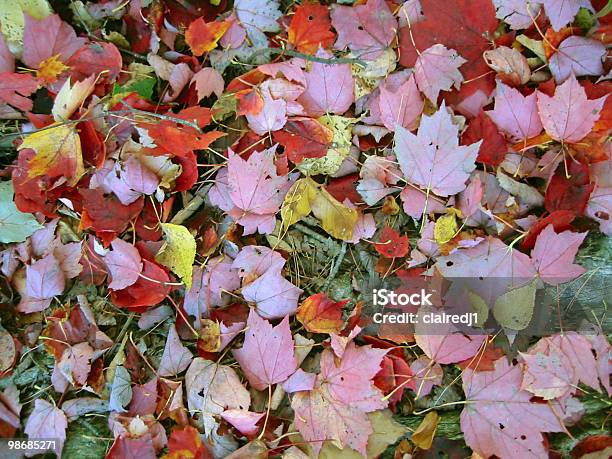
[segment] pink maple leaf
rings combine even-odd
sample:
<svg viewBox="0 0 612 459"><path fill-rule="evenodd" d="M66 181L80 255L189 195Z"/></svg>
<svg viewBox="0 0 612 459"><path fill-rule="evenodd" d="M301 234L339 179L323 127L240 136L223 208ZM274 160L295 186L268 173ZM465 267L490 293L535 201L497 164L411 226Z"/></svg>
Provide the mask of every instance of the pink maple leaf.
<svg viewBox="0 0 612 459"><path fill-rule="evenodd" d="M435 104L441 90L449 91L452 87L459 88L464 79L458 68L468 61L463 58L453 49L449 49L441 44L435 44L419 54L416 61L414 73L417 85L426 97Z"/></svg>
<svg viewBox="0 0 612 459"><path fill-rule="evenodd" d="M573 21L580 8L583 7L593 11L590 0L540 0L551 23L552 27L555 31L560 31L562 27Z"/></svg>
<svg viewBox="0 0 612 459"><path fill-rule="evenodd" d="M606 55L606 47L599 41L578 36L570 36L560 43L557 48L557 52L550 57L549 62L549 68L557 83L561 83L567 79L573 73L575 77L586 75L601 75L604 71L602 62Z"/></svg>
<svg viewBox="0 0 612 459"><path fill-rule="evenodd" d="M496 17L510 25L511 29L515 30L528 28L532 25L540 10L541 6L538 2L531 2L524 0L493 0L496 10Z"/></svg>
<svg viewBox="0 0 612 459"><path fill-rule="evenodd" d="M599 118L604 103L607 96L594 100L587 99L586 92L573 75L562 84L556 87L553 98L541 92L537 92L537 105L541 120L545 130L555 141L577 142L590 133L595 123Z"/></svg>
<svg viewBox="0 0 612 459"><path fill-rule="evenodd" d="M354 81L350 64L329 64L317 62L313 62L310 71L305 73L306 88L298 100L308 115L314 117L322 116L326 113L335 114L344 114L352 104L354 99ZM330 58L333 56L329 52L319 49L316 56L322 58Z"/></svg>
<svg viewBox="0 0 612 459"><path fill-rule="evenodd" d="M381 119L385 127L391 131L395 131L396 126L399 125L408 129L414 129L416 126L416 120L422 111L424 104L416 84L414 77L410 76L408 80L398 87L393 89L387 87L384 83L379 87L380 91L378 100Z"/></svg>
<svg viewBox="0 0 612 459"><path fill-rule="evenodd" d="M395 136L396 144L394 150L402 171L407 181L428 189L441 196L449 196L462 191L465 187L470 174L476 167L475 162L481 142L477 142L468 146L459 146L458 138L459 128L452 123L452 119L443 101L439 110L431 116L423 116L416 136L400 126L396 131Z"/></svg>
<svg viewBox="0 0 612 459"><path fill-rule="evenodd" d="M45 400L41 399L36 399L34 403L34 408L29 417L24 430L30 440L43 439L57 439L56 451L58 457L61 457L64 442L66 438L67 420L64 412ZM37 450L37 453L42 453L42 450Z"/></svg>
<svg viewBox="0 0 612 459"><path fill-rule="evenodd" d="M320 363L321 367L320 379L328 386L329 394L340 402L360 409L367 412L386 407L387 402L383 401L380 390L373 385L372 380L380 370L382 360L388 350L374 348L369 345L365 346L357 346L352 340L347 346L339 362L335 360L334 353L328 349L323 352Z"/></svg>
<svg viewBox="0 0 612 459"><path fill-rule="evenodd" d="M264 390L270 385L282 382L295 372L297 365L294 353L294 344L287 316L275 328L266 320L260 317L255 311L251 310L247 322L248 329L245 333L245 340L242 348L233 351L234 356L245 373L251 385L258 390Z"/></svg>
<svg viewBox="0 0 612 459"><path fill-rule="evenodd" d="M271 233L275 226L275 214L279 209L292 182L291 176L278 176L274 162L274 149L269 149L262 152L253 152L246 161L230 150L228 164L217 175L215 184L210 191L210 198L212 203L228 213L236 222L244 226L244 234L251 234L257 231L261 233Z"/></svg>
<svg viewBox="0 0 612 459"><path fill-rule="evenodd" d="M600 390L596 360L591 350L592 346L587 338L575 332L571 331L540 339L527 353L520 353L525 363L525 368L522 383L522 388L534 394L547 400L564 397L576 391L578 383L581 382L596 390Z"/></svg>
<svg viewBox="0 0 612 459"><path fill-rule="evenodd" d="M495 456L504 457L539 458L547 455L542 432L560 432L564 429L557 416L549 405L530 401L532 394L521 389L522 373L520 366L511 366L505 356L494 362L494 370L474 372L471 368L464 370L462 380L467 402L460 416L460 424L467 444L476 453L483 457Z"/></svg>
<svg viewBox="0 0 612 459"><path fill-rule="evenodd" d="M538 135L542 129L542 123L538 114L537 105L537 97L535 93L525 97L518 90L508 86L498 80L495 95L495 105L493 110L484 112L490 117L500 130L510 137L514 141L520 141Z"/></svg>
<svg viewBox="0 0 612 459"><path fill-rule="evenodd" d="M353 7L334 5L331 11L332 24L338 33L338 38L333 48L341 50L348 48L360 58L370 60L376 59L391 43L395 38L397 30L397 21L384 0L369 0L365 3Z"/></svg>
<svg viewBox="0 0 612 459"><path fill-rule="evenodd" d="M136 247L118 238L113 240L111 244L112 250L105 255L104 258L111 280L108 287L112 289L119 290L127 287L135 283L138 279L143 268L142 259Z"/></svg>
<svg viewBox="0 0 612 459"><path fill-rule="evenodd" d="M18 306L18 310L25 313L37 312L46 309L50 304L54 296L62 294L65 287L66 277L60 266L59 262L54 255L50 254L26 267L26 289L25 294Z"/></svg>
<svg viewBox="0 0 612 459"><path fill-rule="evenodd" d="M579 265L573 263L575 256L587 233L577 233L570 231L565 231L560 233L556 233L552 224L546 227L538 236L531 254L534 266L540 277L547 283L553 285L561 284L572 280L586 272L586 269Z"/></svg>
<svg viewBox="0 0 612 459"><path fill-rule="evenodd" d="M167 339L158 370L158 374L161 376L174 376L186 369L190 364L193 358L193 354L182 344L177 332L175 325L172 325L169 330Z"/></svg>
<svg viewBox="0 0 612 459"><path fill-rule="evenodd" d="M58 15L54 14L40 20L35 19L25 13L23 43L24 41L24 50L22 60L27 66L34 69L38 68L41 62L53 56L59 55L59 60L65 62L80 48L88 41L84 38L78 38L73 28L68 24L62 21Z"/></svg>

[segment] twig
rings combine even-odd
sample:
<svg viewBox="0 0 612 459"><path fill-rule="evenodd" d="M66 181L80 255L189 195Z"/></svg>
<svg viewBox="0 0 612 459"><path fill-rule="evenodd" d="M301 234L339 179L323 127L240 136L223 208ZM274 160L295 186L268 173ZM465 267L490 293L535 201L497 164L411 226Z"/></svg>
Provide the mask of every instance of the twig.
<svg viewBox="0 0 612 459"><path fill-rule="evenodd" d="M324 291L328 290L329 287L337 275L346 253L347 247L347 242L343 241L338 255L333 264L329 274L323 287Z"/></svg>
<svg viewBox="0 0 612 459"><path fill-rule="evenodd" d="M360 59L354 58L325 58L314 56L296 51L287 49L277 48L262 48L259 49L249 56L248 60L251 61L256 57L267 53L285 55L301 58L305 60L331 65L348 64L353 64L358 65L364 68L366 67L366 63Z"/></svg>

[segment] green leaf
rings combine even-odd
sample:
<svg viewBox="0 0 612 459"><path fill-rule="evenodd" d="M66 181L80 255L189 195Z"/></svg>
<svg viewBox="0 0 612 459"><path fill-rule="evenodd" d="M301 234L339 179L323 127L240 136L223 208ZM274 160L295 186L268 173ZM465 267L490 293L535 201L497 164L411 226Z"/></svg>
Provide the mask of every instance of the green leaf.
<svg viewBox="0 0 612 459"><path fill-rule="evenodd" d="M13 201L13 197L14 193L11 181L0 182L0 242L5 243L22 242L33 233L43 227L36 220L32 214L22 212L18 210Z"/></svg>
<svg viewBox="0 0 612 459"><path fill-rule="evenodd" d="M176 275L180 277L189 290L191 287L193 264L195 260L196 244L195 239L185 226L168 223L161 223L161 227L164 234L165 242L155 258L158 262L172 270Z"/></svg>
<svg viewBox="0 0 612 459"><path fill-rule="evenodd" d="M537 287L537 281L533 281L525 286L514 289L500 296L495 302L493 309L493 314L498 323L504 327L514 330L522 330L528 326L533 315L536 291Z"/></svg>

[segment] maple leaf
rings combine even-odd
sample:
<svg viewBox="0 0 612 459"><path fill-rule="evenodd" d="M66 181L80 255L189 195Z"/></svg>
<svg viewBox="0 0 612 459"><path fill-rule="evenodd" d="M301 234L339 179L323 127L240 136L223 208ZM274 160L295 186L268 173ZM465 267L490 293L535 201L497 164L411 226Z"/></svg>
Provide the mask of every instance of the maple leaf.
<svg viewBox="0 0 612 459"><path fill-rule="evenodd" d="M540 0L550 21L552 26L555 31L560 31L562 27L573 21L580 8L585 7L592 10L590 0Z"/></svg>
<svg viewBox="0 0 612 459"><path fill-rule="evenodd" d="M406 67L413 67L417 60L419 53L434 45L439 44L454 50L468 62L464 67L464 78L471 79L480 76L487 72L487 67L481 55L489 46L497 25L494 8L491 0L420 0L421 6L425 16L424 20L400 29L400 64Z"/></svg>
<svg viewBox="0 0 612 459"><path fill-rule="evenodd" d="M503 357L495 362L493 371L474 372L470 369L463 370L463 387L468 403L463 410L460 417L461 428L464 434L466 443L478 454L484 457L495 455L502 457L514 457L519 454L523 457L535 458L546 456L542 432L562 432L564 428L550 405L530 401L532 394L521 389L522 373L520 366L513 366L508 363L507 358Z"/></svg>
<svg viewBox="0 0 612 459"><path fill-rule="evenodd" d="M204 269L196 265L193 269L193 278L191 288L187 290L184 302L184 308L187 313L199 319L207 314L208 310L214 306L225 306L229 301L228 295L223 295L223 291L230 292L236 290L240 287L240 281L237 271L233 269L231 260L221 257L216 257L209 260Z"/></svg>
<svg viewBox="0 0 612 459"><path fill-rule="evenodd" d="M251 385L258 390L265 390L267 386L285 381L297 369L297 363L294 356L294 344L289 326L288 317L284 318L278 326L274 327L267 321L259 316L255 311L251 310L247 322L248 329L245 335L245 340L242 348L234 350L234 356L244 370Z"/></svg>
<svg viewBox="0 0 612 459"><path fill-rule="evenodd" d="M254 435L258 429L257 422L261 420L265 415L265 413L257 413L246 410L240 410L235 409L231 410L225 410L221 415L222 418L236 428L237 430L245 435Z"/></svg>
<svg viewBox="0 0 612 459"><path fill-rule="evenodd" d="M190 457L194 459L205 459L209 453L205 445L200 438L200 434L196 428L188 425L183 427L174 427L168 440L168 453L161 458L164 459L179 459L187 457Z"/></svg>
<svg viewBox="0 0 612 459"><path fill-rule="evenodd" d="M45 310L50 304L54 296L62 294L65 287L66 278L58 261L52 253L37 261L26 267L26 287L25 294L18 306L19 311L28 313Z"/></svg>
<svg viewBox="0 0 612 459"><path fill-rule="evenodd" d="M588 166L577 161L570 161L569 164L559 164L547 187L546 191L544 204L547 210L552 213L559 210L570 210L579 215L584 213L590 196L593 190L595 185L590 182L590 178Z"/></svg>
<svg viewBox="0 0 612 459"><path fill-rule="evenodd" d="M18 74L10 72L2 72L0 75L0 101L5 102L23 111L28 111L32 109L34 103L28 97L37 89L38 83L32 75L26 74Z"/></svg>
<svg viewBox="0 0 612 459"><path fill-rule="evenodd" d="M299 298L303 291L287 280L282 276L279 269L269 269L261 276L251 283L242 287L242 294L245 300L256 303L257 311L264 317L272 319L277 318L281 318L294 313L297 309L297 303Z"/></svg>
<svg viewBox="0 0 612 459"><path fill-rule="evenodd" d="M315 54L319 47L324 48L330 47L333 43L336 36L334 32L330 30L331 24L328 7L323 5L305 3L296 8L288 29L288 41L295 46L298 51L309 54Z"/></svg>
<svg viewBox="0 0 612 459"><path fill-rule="evenodd" d="M223 36L230 26L230 23L226 22L217 22L217 21L206 23L202 17L200 17L191 23L185 33L185 40L195 56L200 56L215 49L219 40Z"/></svg>
<svg viewBox="0 0 612 459"><path fill-rule="evenodd" d="M602 62L606 55L606 48L601 42L583 37L575 36L571 36L561 42L557 48L557 52L550 57L549 62L549 68L557 83L563 83L572 73L575 77L586 75L601 75L604 71Z"/></svg>
<svg viewBox="0 0 612 459"><path fill-rule="evenodd" d="M562 84L556 87L553 97L538 91L537 96L537 105L541 120L547 134L552 138L561 142L577 142L587 135L592 130L595 123L599 118L602 109L607 96L594 100L588 100L585 91L573 75Z"/></svg>
<svg viewBox="0 0 612 459"><path fill-rule="evenodd" d="M276 131L273 134L274 140L282 145L285 153L291 162L298 164L305 158L319 158L325 156L332 142L333 136L333 132L315 119L304 117L294 117L288 119L282 130Z"/></svg>
<svg viewBox="0 0 612 459"><path fill-rule="evenodd" d="M427 98L435 104L437 101L440 90L448 91L454 86L457 90L464 79L458 69L467 62L453 49L448 49L443 45L439 44L435 44L419 54L416 60L414 74L416 82L419 88Z"/></svg>
<svg viewBox="0 0 612 459"><path fill-rule="evenodd" d="M443 103L438 111L431 116L423 116L416 136L400 126L396 131L394 151L404 175L409 182L419 185L441 196L448 196L462 191L470 174L476 167L475 162L481 142L466 146L459 146L457 135L460 129L452 123L451 116Z"/></svg>
<svg viewBox="0 0 612 459"><path fill-rule="evenodd" d="M498 130L497 126L486 112L481 111L478 116L471 121L461 137L461 144L464 145L472 144L482 139L482 141L476 161L489 165L496 166L502 163L508 151L508 144Z"/></svg>
<svg viewBox="0 0 612 459"><path fill-rule="evenodd" d="M114 239L111 244L113 250L109 252L103 257L111 277L111 281L108 286L110 289L123 289L135 283L138 279L143 267L142 259L136 248L132 245L120 239Z"/></svg>
<svg viewBox="0 0 612 459"><path fill-rule="evenodd" d="M71 186L75 185L85 173L82 155L81 144L77 131L73 127L66 125L57 125L50 128L32 133L27 136L19 147L20 150L30 148L36 151L36 156L29 161L28 179L45 175L52 178L62 176L66 178Z"/></svg>
<svg viewBox="0 0 612 459"><path fill-rule="evenodd" d="M246 161L230 150L227 166L218 173L216 183L210 191L211 202L227 212L238 223L244 226L244 234L251 234L257 231L264 233L270 233L274 230L275 222L274 214L278 211L285 195L291 185L290 177L277 175L274 163L274 150L270 149L262 152L253 152Z"/></svg>
<svg viewBox="0 0 612 459"><path fill-rule="evenodd" d="M216 426L214 416L219 415L227 409L249 409L251 398L249 392L243 387L237 374L231 367L197 357L192 362L185 375L185 382L189 409L201 413L205 434L209 435Z"/></svg>
<svg viewBox="0 0 612 459"><path fill-rule="evenodd" d="M521 29L525 29L532 25L539 13L541 6L540 2L528 2L524 0L493 0L496 10L496 17L505 21L513 30Z"/></svg>
<svg viewBox="0 0 612 459"><path fill-rule="evenodd" d="M582 267L573 263L575 256L587 233L576 233L569 231L565 231L558 234L555 231L553 225L548 225L538 236L534 247L531 253L531 257L535 267L540 277L547 283L553 285L561 284L569 281L583 274L587 270Z"/></svg>
<svg viewBox="0 0 612 459"><path fill-rule="evenodd" d="M26 424L24 430L30 440L43 439L48 439L52 438L57 440L57 445L47 445L48 449L53 448L57 455L61 456L64 443L66 438L67 420L63 411L43 399L36 399L34 402L34 408L30 415ZM42 448L35 451L43 452Z"/></svg>
<svg viewBox="0 0 612 459"><path fill-rule="evenodd" d="M375 250L381 255L386 258L390 258L403 257L407 255L410 247L407 235L400 236L400 234L391 227L385 225L379 236L380 241L374 245Z"/></svg>
<svg viewBox="0 0 612 459"><path fill-rule="evenodd" d="M237 0L234 4L235 13L241 25L245 28L248 35L255 47L266 47L268 40L264 32L277 32L281 29L277 21L282 15L279 9L280 3L276 0Z"/></svg>
<svg viewBox="0 0 612 459"><path fill-rule="evenodd" d="M335 5L331 12L332 23L338 34L338 38L334 46L337 49L342 50L347 47L362 59L373 60L380 56L383 50L389 46L394 39L397 29L397 22L384 0L369 0L364 4L360 4L352 7Z"/></svg>
<svg viewBox="0 0 612 459"><path fill-rule="evenodd" d="M462 334L451 324L433 327L418 323L415 327L415 341L425 354L428 357L434 362L441 364L455 363L469 359L476 355L486 337L483 335L466 335ZM418 314L422 314L427 311L421 308Z"/></svg>
<svg viewBox="0 0 612 459"><path fill-rule="evenodd" d="M543 338L526 353L520 354L525 366L521 388L530 392L537 396L547 400L564 398L576 390L578 383L582 382L599 391L599 385L595 359L591 351L591 345L587 339L573 331L566 334Z"/></svg>
<svg viewBox="0 0 612 459"><path fill-rule="evenodd" d="M343 404L331 397L328 386L324 385L311 391L298 392L292 397L291 405L296 414L294 423L304 439L309 443L317 456L325 441L336 442L343 447L348 446L366 457L366 449L368 437L373 431L371 424L364 412L353 406Z"/></svg>
<svg viewBox="0 0 612 459"><path fill-rule="evenodd" d="M23 62L30 68L37 69L42 62L56 56L63 62L67 62L72 55L88 41L83 38L77 38L73 28L68 24L62 21L57 14L50 15L40 20L37 20L26 13L25 17L24 38L24 50L22 58Z"/></svg>
<svg viewBox="0 0 612 459"><path fill-rule="evenodd" d="M214 93L219 98L222 96L225 85L222 75L216 70L206 66L194 74L191 80L191 83L195 83L196 90L198 95L198 101L210 96Z"/></svg>
<svg viewBox="0 0 612 459"><path fill-rule="evenodd" d="M492 50L485 51L483 57L490 68L497 72L496 78L513 86L518 86L522 84L526 84L531 78L531 71L527 59L517 50L503 45Z"/></svg>
<svg viewBox="0 0 612 459"><path fill-rule="evenodd" d="M495 105L493 110L484 112L490 117L500 130L509 136L511 140L516 141L524 140L538 135L542 130L542 122L538 114L537 107L537 96L535 92L525 98L519 91L504 84L498 81L495 93Z"/></svg>
<svg viewBox="0 0 612 459"><path fill-rule="evenodd" d="M414 129L416 126L416 120L423 110L424 103L417 88L414 77L410 76L408 80L394 90L383 84L379 87L380 91L378 102L379 106L381 119L385 127L391 131L395 131L396 126L399 125L408 129Z"/></svg>
<svg viewBox="0 0 612 459"><path fill-rule="evenodd" d="M158 370L158 374L161 376L176 376L188 367L192 361L193 355L181 342L176 329L175 325L172 325L169 330L168 336L161 359Z"/></svg>
<svg viewBox="0 0 612 459"><path fill-rule="evenodd" d="M352 104L354 100L354 81L350 64L327 64L313 61L310 71L305 72L305 89L298 99L309 116L316 117L326 114L343 114ZM332 58L331 54L319 48L315 57L322 58Z"/></svg>
<svg viewBox="0 0 612 459"><path fill-rule="evenodd" d="M300 321L308 331L315 333L331 333L339 334L345 324L342 318L342 309L350 300L336 302L330 299L323 293L318 293L305 299L299 307L296 314L296 319Z"/></svg>

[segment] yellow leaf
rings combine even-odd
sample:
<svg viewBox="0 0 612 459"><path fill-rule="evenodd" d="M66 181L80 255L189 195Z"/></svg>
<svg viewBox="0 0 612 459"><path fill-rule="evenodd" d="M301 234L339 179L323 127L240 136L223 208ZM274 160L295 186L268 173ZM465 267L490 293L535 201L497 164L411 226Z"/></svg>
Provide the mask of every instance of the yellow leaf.
<svg viewBox="0 0 612 459"><path fill-rule="evenodd" d="M40 63L36 72L36 77L41 80L48 84L56 82L58 78L64 71L69 70L70 67L66 66L61 60L59 60L60 55L58 54L44 60Z"/></svg>
<svg viewBox="0 0 612 459"><path fill-rule="evenodd" d="M297 181L290 189L281 208L281 215L284 229L311 213L321 221L322 227L328 234L339 239L347 241L352 240L354 228L357 222L358 216L357 211L343 205L310 177L306 177Z"/></svg>
<svg viewBox="0 0 612 459"><path fill-rule="evenodd" d="M311 204L316 196L318 189L318 185L311 178L304 178L295 182L290 189L285 197L281 210L281 216L284 228L287 228L309 214L311 211Z"/></svg>
<svg viewBox="0 0 612 459"><path fill-rule="evenodd" d="M7 44L12 52L20 56L23 44L24 18L24 12L36 19L40 20L52 14L52 10L47 0L0 0L0 29L6 40Z"/></svg>
<svg viewBox="0 0 612 459"><path fill-rule="evenodd" d="M61 121L69 119L72 114L76 111L92 92L94 88L96 76L92 75L85 80L75 83L72 87L69 77L66 81L56 96L52 110L53 117L57 121Z"/></svg>
<svg viewBox="0 0 612 459"><path fill-rule="evenodd" d="M179 276L188 289L191 288L193 264L195 259L196 243L194 238L187 228L181 225L166 223L161 223L161 227L164 234L165 243L155 257L156 261L172 270L178 276Z"/></svg>
<svg viewBox="0 0 612 459"><path fill-rule="evenodd" d="M332 236L342 240L349 241L353 239L353 231L358 219L358 214L355 209L351 209L343 205L324 189L319 189L317 194L311 205L313 215L321 220L322 228Z"/></svg>
<svg viewBox="0 0 612 459"><path fill-rule="evenodd" d="M431 411L426 415L421 423L414 432L411 437L411 441L418 447L424 450L427 450L431 448L433 440L439 421L439 416L436 411Z"/></svg>
<svg viewBox="0 0 612 459"><path fill-rule="evenodd" d="M455 213L452 212L442 216L436 221L434 229L434 235L435 241L439 244L443 244L451 240L456 234L458 230L458 225L456 219Z"/></svg>
<svg viewBox="0 0 612 459"><path fill-rule="evenodd" d="M528 326L533 315L537 285L537 280L534 280L528 285L513 289L502 295L496 300L492 311L495 319L502 326L514 330L522 330Z"/></svg>
<svg viewBox="0 0 612 459"><path fill-rule="evenodd" d="M21 149L30 148L36 151L36 155L30 160L29 165L28 178L34 178L45 174L51 177L65 176L70 186L74 186L85 173L83 162L80 139L74 127L65 125L58 125L29 134L18 148Z"/></svg>
<svg viewBox="0 0 612 459"><path fill-rule="evenodd" d="M324 157L316 158L305 158L297 167L303 173L310 176L319 174L330 175L337 172L345 158L346 159L350 152L352 133L352 126L359 120L335 115L326 115L317 120L324 126L331 130L333 135L331 146Z"/></svg>
<svg viewBox="0 0 612 459"><path fill-rule="evenodd" d="M469 290L468 293L468 298L472 309L477 315L477 321L475 326L482 328L487 320L489 315L489 309L488 305L483 298L479 295Z"/></svg>

